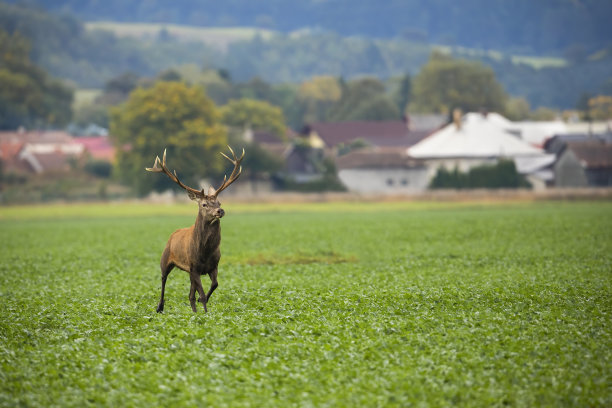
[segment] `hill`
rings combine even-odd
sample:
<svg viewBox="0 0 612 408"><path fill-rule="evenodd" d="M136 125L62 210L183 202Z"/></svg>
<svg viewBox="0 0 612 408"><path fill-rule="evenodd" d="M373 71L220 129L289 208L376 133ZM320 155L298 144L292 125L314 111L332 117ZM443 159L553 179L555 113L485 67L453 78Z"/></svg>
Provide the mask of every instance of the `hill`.
<svg viewBox="0 0 612 408"><path fill-rule="evenodd" d="M200 42L220 51L227 51L228 46L234 42L250 40L259 35L262 39L269 39L275 32L266 29L239 27L213 27L215 28L161 23L128 23L108 21L102 22L88 22L84 24L88 31L95 31L99 30L110 31L120 38L135 38L143 40L151 40L172 38L184 42Z"/></svg>
<svg viewBox="0 0 612 408"><path fill-rule="evenodd" d="M335 0L331 1L309 0L292 1L278 0L177 0L170 2L162 0L132 1L116 0L33 0L29 2L54 12L71 13L87 21L155 22L216 27L244 26L271 29L286 33L305 28L317 28L334 32L344 36L357 35L374 38L402 37L415 40L452 45L527 53L559 53L577 45L589 52L608 46L612 38L612 25L608 22L612 12L612 3L608 0L565 0L543 1L521 0L439 0L426 2L419 0L363 0L356 2L352 0Z"/></svg>
<svg viewBox="0 0 612 408"><path fill-rule="evenodd" d="M300 82L315 75L331 75L348 79L365 75L386 79L405 74L416 75L434 49L441 49L458 57L482 61L491 66L509 94L526 98L532 107L545 106L560 108L572 108L584 93L612 93L612 51L605 48L594 54L577 48L565 58L504 52L428 43L409 36L382 39L362 36L345 36L323 30L305 30L289 33L257 28L211 28L162 23L83 22L71 16L51 14L40 9L12 5L0 2L0 28L10 33L17 31L29 39L32 46L31 59L57 77L65 79L80 87L101 88L107 80L129 71L145 76L153 76L165 69L184 64L195 64L200 67L226 70L234 81L246 81L257 76L269 82ZM51 9L60 2L48 2Z"/></svg>

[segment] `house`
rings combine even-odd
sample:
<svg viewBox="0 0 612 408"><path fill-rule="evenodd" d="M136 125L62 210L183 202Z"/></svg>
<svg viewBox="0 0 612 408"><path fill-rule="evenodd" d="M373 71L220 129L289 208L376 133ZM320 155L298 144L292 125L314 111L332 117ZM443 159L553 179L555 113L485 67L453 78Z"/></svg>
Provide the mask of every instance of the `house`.
<svg viewBox="0 0 612 408"><path fill-rule="evenodd" d="M336 158L336 165L338 172L338 177L349 191L361 193L388 194L415 193L426 189L429 181L427 168L423 162L409 157L405 148L389 147L376 147L357 150Z"/></svg>
<svg viewBox="0 0 612 408"><path fill-rule="evenodd" d="M377 147L409 147L418 142L444 123L446 116L434 115L429 115L425 117L420 117L411 120L408 116L404 120L386 121L361 121L339 122L323 122L308 124L301 131L300 136L306 140L311 147L325 150L335 156L343 148L355 143L362 143L366 145Z"/></svg>
<svg viewBox="0 0 612 408"><path fill-rule="evenodd" d="M542 149L531 145L523 140L510 130L513 124L502 116L495 113L469 113L461 117L456 117L454 122L433 133L407 150L410 157L426 161L429 173L429 179L433 178L439 167L450 169L457 168L461 171L466 172L473 167L488 164L495 164L501 159L509 158L514 160L519 173L525 175L535 188L544 188L552 178L552 172L550 168L555 159L554 155L545 153Z"/></svg>
<svg viewBox="0 0 612 408"><path fill-rule="evenodd" d="M0 150L2 154L2 159L5 167L4 171L8 173L30 173L39 174L51 172L63 172L71 169L71 160L78 159L84 153L84 147L76 143L70 134L62 131L27 131L20 129L14 132L0 132Z"/></svg>
<svg viewBox="0 0 612 408"><path fill-rule="evenodd" d="M554 165L554 185L558 187L585 187L590 186L595 187L612 186L612 134L591 135L581 134L556 136L548 141L545 146L548 152L556 155L557 159Z"/></svg>
<svg viewBox="0 0 612 408"><path fill-rule="evenodd" d="M324 158L334 161L339 172L338 176L349 190L363 192L382 192L398 190L403 191L413 190L417 184L413 174L408 174L408 169L415 171L409 164L414 163L406 157L405 149L420 141L446 121L446 115L414 115L401 120L383 121L324 122L307 124L299 134L297 140L286 155L287 171L296 182L314 181L321 178ZM367 174L369 178L365 184L359 184L357 178ZM385 166L393 164L393 167L385 170ZM394 156L393 163L389 161Z"/></svg>
<svg viewBox="0 0 612 408"><path fill-rule="evenodd" d="M612 131L607 133L592 134L580 133L573 133L556 135L546 141L543 147L549 153L559 156L562 151L564 150L567 143L578 143L592 141L598 141L604 143L612 144Z"/></svg>
<svg viewBox="0 0 612 408"><path fill-rule="evenodd" d="M530 144L530 145L542 148L546 141L555 135L564 134L568 133L568 125L562 121L558 120L556 121L524 121L511 123L511 125L507 128L512 133L516 134L524 141Z"/></svg>
<svg viewBox="0 0 612 408"><path fill-rule="evenodd" d="M115 161L116 149L110 142L108 136L95 136L93 137L83 137L75 138L74 142L82 146L87 155L96 160L106 161L112 163Z"/></svg>
<svg viewBox="0 0 612 408"><path fill-rule="evenodd" d="M270 132L266 131L253 130L249 128L245 128L243 135L243 139L248 143L254 143L266 151L278 157L285 157L288 153L290 147L289 143ZM288 133L286 138L290 139L293 137L293 133Z"/></svg>

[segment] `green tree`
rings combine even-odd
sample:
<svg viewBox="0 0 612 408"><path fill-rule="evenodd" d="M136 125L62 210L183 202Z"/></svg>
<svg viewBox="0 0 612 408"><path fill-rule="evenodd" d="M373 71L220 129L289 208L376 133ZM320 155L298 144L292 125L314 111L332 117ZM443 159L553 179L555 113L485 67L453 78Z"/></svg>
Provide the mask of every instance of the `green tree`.
<svg viewBox="0 0 612 408"><path fill-rule="evenodd" d="M285 130L284 117L281 109L266 102L252 99L243 98L238 100L232 100L220 109L222 122L228 126L242 129L249 126L252 130L267 131L272 133L282 140L285 136Z"/></svg>
<svg viewBox="0 0 612 408"><path fill-rule="evenodd" d="M502 86L496 79L493 70L478 62L456 59L438 52L434 52L414 80L413 103L412 107L415 111L426 112L448 113L455 107L461 108L465 111L474 111L485 109L491 111L504 112L507 96Z"/></svg>
<svg viewBox="0 0 612 408"><path fill-rule="evenodd" d="M505 109L505 116L509 119L513 121L519 121L528 119L530 114L530 106L527 100L523 98L508 98Z"/></svg>
<svg viewBox="0 0 612 408"><path fill-rule="evenodd" d="M352 81L344 85L342 96L339 102L331 108L329 115L329 121L378 120L396 119L400 117L399 110L393 101L387 96L384 84L379 80L375 78L364 78Z"/></svg>
<svg viewBox="0 0 612 408"><path fill-rule="evenodd" d="M72 90L58 81L49 77L46 72L32 63L29 58L29 42L18 34L9 35L6 31L0 29L0 129L12 129L22 126L56 126L65 125L70 119L72 115L71 106L73 95Z"/></svg>
<svg viewBox="0 0 612 408"><path fill-rule="evenodd" d="M145 194L153 189L160 190L174 185L165 177L153 177L143 169L151 166L156 156L162 154L167 147L169 167L176 170L182 180L191 184L195 187L201 178L219 175L223 167L222 157L217 153L225 147L227 140L227 134L214 104L200 87L191 87L179 82L157 82L152 88L146 89L139 88L132 92L129 98L123 105L111 109L111 119L110 130L118 151L117 161L120 179L135 187L138 193Z"/></svg>
<svg viewBox="0 0 612 408"><path fill-rule="evenodd" d="M307 123L324 121L330 108L339 101L342 95L342 89L337 78L330 76L316 76L302 83L299 89L299 100L304 106L303 122Z"/></svg>
<svg viewBox="0 0 612 408"><path fill-rule="evenodd" d="M408 106L411 100L412 94L412 80L410 74L405 74L401 79L400 85L395 96L398 108L401 113L405 114Z"/></svg>

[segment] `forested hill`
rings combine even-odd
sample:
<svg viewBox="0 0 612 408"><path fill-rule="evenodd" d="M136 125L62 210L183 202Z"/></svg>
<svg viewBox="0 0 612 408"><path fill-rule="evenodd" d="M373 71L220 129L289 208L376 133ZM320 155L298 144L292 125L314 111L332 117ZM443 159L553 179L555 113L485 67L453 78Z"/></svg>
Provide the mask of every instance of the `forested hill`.
<svg viewBox="0 0 612 408"><path fill-rule="evenodd" d="M99 20L176 23L200 26L243 26L262 27L284 32L305 28L319 28L343 35L359 35L369 37L385 38L401 36L426 42L527 53L556 53L580 47L589 52L608 46L612 39L612 1L608 0L397 0L222 0L156 0L136 1L114 0L28 0L29 4L36 4L51 11L71 13L85 20Z"/></svg>

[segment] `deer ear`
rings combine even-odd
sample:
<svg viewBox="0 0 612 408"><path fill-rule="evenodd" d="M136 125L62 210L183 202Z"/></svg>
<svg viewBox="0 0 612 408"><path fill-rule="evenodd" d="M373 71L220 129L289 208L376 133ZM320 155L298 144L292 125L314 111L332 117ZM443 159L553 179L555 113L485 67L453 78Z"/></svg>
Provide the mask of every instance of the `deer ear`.
<svg viewBox="0 0 612 408"><path fill-rule="evenodd" d="M210 196L214 196L216 193L216 191L211 185L208 190L208 191L207 195Z"/></svg>
<svg viewBox="0 0 612 408"><path fill-rule="evenodd" d="M188 195L191 200L197 201L200 197L195 193L191 191L187 191Z"/></svg>

